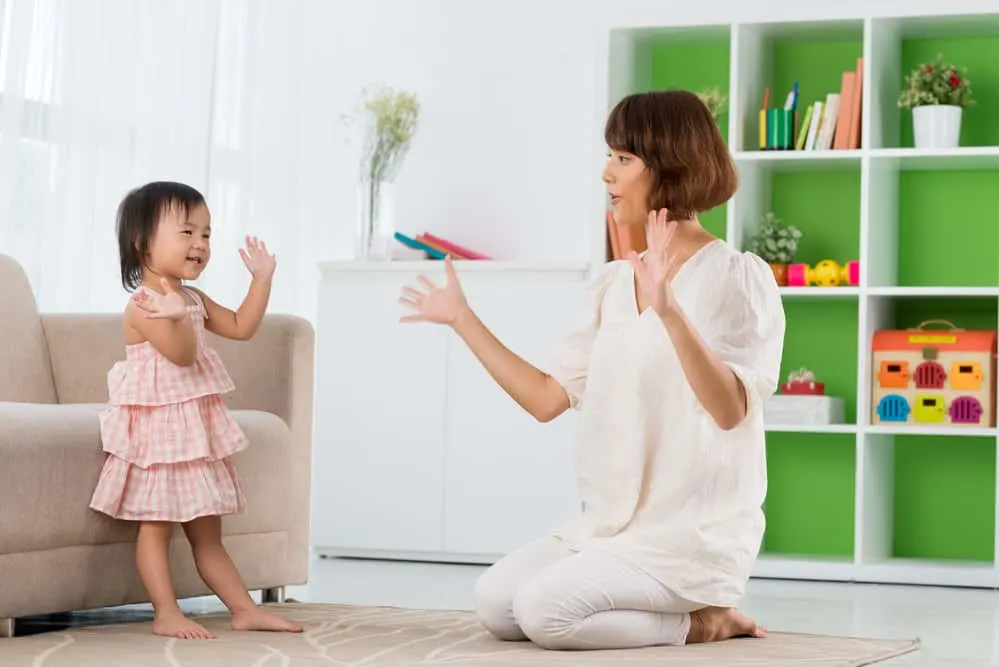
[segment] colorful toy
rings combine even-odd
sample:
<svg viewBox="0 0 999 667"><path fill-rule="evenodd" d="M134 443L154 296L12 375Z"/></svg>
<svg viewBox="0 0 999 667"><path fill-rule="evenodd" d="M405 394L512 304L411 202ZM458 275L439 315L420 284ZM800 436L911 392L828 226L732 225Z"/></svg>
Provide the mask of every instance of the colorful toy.
<svg viewBox="0 0 999 667"><path fill-rule="evenodd" d="M871 419L873 424L889 424L910 423L964 427L994 427L996 423L996 370L997 330L965 331L944 320L930 320L911 330L887 330L875 332L872 344L872 364ZM949 329L925 329L931 323L944 323Z"/></svg>
<svg viewBox="0 0 999 667"><path fill-rule="evenodd" d="M826 259L821 261L812 268L803 263L793 264L788 267L788 285L801 287L814 285L825 287L839 286L844 284L852 286L859 286L859 261L853 260L842 266L832 259Z"/></svg>

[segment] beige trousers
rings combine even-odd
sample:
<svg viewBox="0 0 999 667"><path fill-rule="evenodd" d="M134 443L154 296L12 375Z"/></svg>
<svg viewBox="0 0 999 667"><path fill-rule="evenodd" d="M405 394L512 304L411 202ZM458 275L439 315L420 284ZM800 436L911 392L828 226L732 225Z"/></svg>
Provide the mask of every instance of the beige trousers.
<svg viewBox="0 0 999 667"><path fill-rule="evenodd" d="M690 627L689 613L703 606L684 600L650 576L616 556L596 550L573 551L562 541L554 537L547 537L531 543L511 553L490 567L478 580L475 589L475 610L484 627L500 639L511 641L529 640L547 649L612 649L684 644Z"/></svg>

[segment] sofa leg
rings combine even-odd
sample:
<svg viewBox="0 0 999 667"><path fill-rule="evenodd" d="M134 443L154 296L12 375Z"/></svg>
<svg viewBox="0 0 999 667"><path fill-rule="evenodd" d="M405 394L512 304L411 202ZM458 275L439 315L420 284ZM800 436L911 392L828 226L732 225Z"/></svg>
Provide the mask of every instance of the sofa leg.
<svg viewBox="0 0 999 667"><path fill-rule="evenodd" d="M285 601L285 588L282 586L264 589L262 590L262 603L274 603L283 604Z"/></svg>
<svg viewBox="0 0 999 667"><path fill-rule="evenodd" d="M15 630L15 618L0 618L0 638L13 638Z"/></svg>

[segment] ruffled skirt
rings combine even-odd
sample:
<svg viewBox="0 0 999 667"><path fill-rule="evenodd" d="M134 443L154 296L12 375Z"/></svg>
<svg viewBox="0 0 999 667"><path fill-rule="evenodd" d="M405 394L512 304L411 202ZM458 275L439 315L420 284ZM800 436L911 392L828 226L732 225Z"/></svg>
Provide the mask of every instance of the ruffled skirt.
<svg viewBox="0 0 999 667"><path fill-rule="evenodd" d="M185 522L204 516L220 516L243 511L244 496L231 456L248 446L247 439L226 408L220 396L213 394L178 403L157 406L137 405L111 405L101 416L101 431L104 450L108 455L90 504L91 508L121 520Z"/></svg>

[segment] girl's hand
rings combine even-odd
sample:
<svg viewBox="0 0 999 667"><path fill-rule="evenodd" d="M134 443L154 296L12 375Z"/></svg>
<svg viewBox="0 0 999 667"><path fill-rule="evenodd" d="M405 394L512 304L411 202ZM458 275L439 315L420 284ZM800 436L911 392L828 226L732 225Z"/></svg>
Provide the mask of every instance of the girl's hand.
<svg viewBox="0 0 999 667"><path fill-rule="evenodd" d="M133 297L136 306L145 312L145 319L167 319L179 321L188 315L187 302L181 294L174 290L166 278L161 278L162 294L147 288L140 289Z"/></svg>
<svg viewBox="0 0 999 667"><path fill-rule="evenodd" d="M677 255L676 251L671 247L678 223L674 221L667 222L667 210L663 209L658 212L650 212L646 227L647 243L646 262L642 262L637 253L631 252L630 259L643 297L660 317L666 317L676 304L670 282Z"/></svg>
<svg viewBox="0 0 999 667"><path fill-rule="evenodd" d="M274 255L268 252L266 245L255 237L246 236L246 249L241 248L239 251L240 256L245 265L255 279L268 280L272 277L276 269L276 259Z"/></svg>
<svg viewBox="0 0 999 667"><path fill-rule="evenodd" d="M415 314L400 317L400 322L419 322L424 321L442 324L453 325L463 312L468 311L468 306L449 255L445 259L446 282L442 289L421 275L418 279L425 290L421 291L410 287L404 287L399 302L415 311Z"/></svg>

